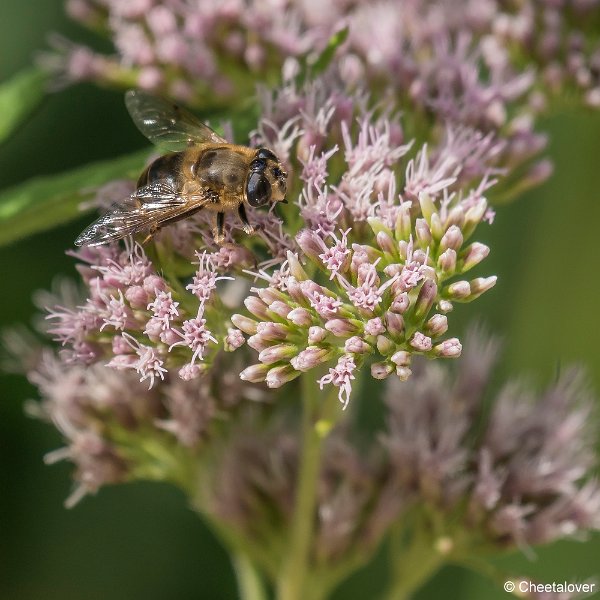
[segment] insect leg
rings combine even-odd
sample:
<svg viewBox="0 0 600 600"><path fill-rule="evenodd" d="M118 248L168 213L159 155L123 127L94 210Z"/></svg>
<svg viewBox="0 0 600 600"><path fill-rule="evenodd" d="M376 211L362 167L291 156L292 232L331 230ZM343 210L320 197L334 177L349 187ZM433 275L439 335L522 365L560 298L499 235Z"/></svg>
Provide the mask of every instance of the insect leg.
<svg viewBox="0 0 600 600"><path fill-rule="evenodd" d="M244 204L243 203L239 205L238 212L239 217L242 223L244 232L249 235L252 235L254 232L254 227L249 223Z"/></svg>
<svg viewBox="0 0 600 600"><path fill-rule="evenodd" d="M213 227L213 236L215 243L221 245L224 241L225 238L224 233L224 219L225 215L224 212L218 212L216 215L215 224Z"/></svg>
<svg viewBox="0 0 600 600"><path fill-rule="evenodd" d="M141 243L144 247L152 238L161 228L161 224L157 223L153 223L150 227L146 236Z"/></svg>

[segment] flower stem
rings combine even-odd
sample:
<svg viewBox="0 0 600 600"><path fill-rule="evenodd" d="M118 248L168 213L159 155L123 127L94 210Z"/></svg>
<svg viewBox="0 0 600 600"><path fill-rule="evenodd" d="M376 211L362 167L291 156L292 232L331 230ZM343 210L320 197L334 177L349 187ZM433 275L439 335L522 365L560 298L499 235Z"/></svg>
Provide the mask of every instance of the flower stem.
<svg viewBox="0 0 600 600"><path fill-rule="evenodd" d="M262 580L255 566L245 554L237 553L232 556L232 561L238 584L240 600L266 600L267 596L263 584Z"/></svg>
<svg viewBox="0 0 600 600"><path fill-rule="evenodd" d="M391 581L383 597L384 600L409 600L420 587L439 569L443 562L443 557L437 552L428 536L415 532L414 539L394 556L392 556L393 572Z"/></svg>
<svg viewBox="0 0 600 600"><path fill-rule="evenodd" d="M305 592L309 563L311 542L314 531L314 519L318 478L323 442L332 425L326 419L330 412L332 403L330 397L323 398L316 392L314 378L306 375L301 376L303 406L301 440L302 438L302 448L295 501L295 508L290 537L289 555L283 566L277 588L277 600L304 600L308 597ZM335 396L337 399L337 388L334 388Z"/></svg>

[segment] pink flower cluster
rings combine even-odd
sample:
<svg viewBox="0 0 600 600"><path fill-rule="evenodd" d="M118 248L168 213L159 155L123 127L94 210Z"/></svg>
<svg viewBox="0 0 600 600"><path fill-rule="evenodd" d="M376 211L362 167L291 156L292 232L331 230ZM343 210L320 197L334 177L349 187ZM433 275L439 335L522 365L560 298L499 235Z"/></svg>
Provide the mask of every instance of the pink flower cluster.
<svg viewBox="0 0 600 600"><path fill-rule="evenodd" d="M223 101L245 93L252 93L256 75L280 70L283 58L303 55L313 48L323 47L331 33L331 25L313 26L305 21L306 11L292 2L276 0L214 2L205 0L127 0L67 0L66 9L72 18L97 31L108 32L116 50L116 55L106 55L55 36L51 41L55 51L42 57L42 64L55 71L62 82L88 80L161 92L192 104Z"/></svg>
<svg viewBox="0 0 600 600"><path fill-rule="evenodd" d="M83 249L73 254L83 262L79 269L89 294L84 305L71 307L59 306L49 309L48 319L52 322L48 330L63 347L61 354L65 363L91 365L102 361L112 368L135 370L142 381L148 380L150 388L170 370L176 368L181 378L187 380L198 376L205 367L202 363L204 359L215 354L217 339L207 325L205 315L218 281L231 278L218 276L212 255L197 252L197 266L192 281L187 287L191 294L182 294L179 282L160 275L139 244L129 244L124 252L116 246Z"/></svg>
<svg viewBox="0 0 600 600"><path fill-rule="evenodd" d="M281 68L286 59L295 58L322 49L331 35L343 25L349 26L349 38L339 59L344 79L351 83L371 79L371 86L381 82L406 94L407 98L444 118L489 129L504 126L512 103L527 98L539 110L549 96L567 85L582 90L588 105L600 105L599 46L590 36L589 22L598 14L599 4L596 0L554 2L539 0L508 4L495 0L483 2L405 2L338 2L324 9L309 0L276 0L245 2L239 0L217 3L207 1L107 0L66 0L67 11L72 18L96 30L108 30L117 50L117 56L100 55L85 47L56 42L64 59L50 60L50 66L63 69L71 80L92 79L159 90L184 100L199 100L201 90L209 90L217 97L228 97L248 83L245 69L264 77ZM227 76L219 65L227 63Z"/></svg>
<svg viewBox="0 0 600 600"><path fill-rule="evenodd" d="M484 259L489 249L478 241L465 246L460 224L468 236L485 214L486 205L484 199L470 209L454 211L452 220L441 218L430 198L422 195L421 217L410 217L410 201L405 204L393 231L375 216L368 220L377 244L372 246L348 242L347 232L341 231L339 236L305 229L298 234L297 241L308 262L305 270L297 256L289 253L287 265L270 280L268 288L254 288L255 295L247 298L245 303L253 319L236 313L231 321L249 336L248 344L258 352L260 362L242 371L242 378L252 381L265 381L271 387L278 387L307 371L336 360L336 365L319 381L320 385L331 384L339 388L339 399L345 406L349 401L354 370L369 360L373 378L383 379L395 372L403 381L409 377L412 354L423 354L430 357L459 357L462 346L457 338L442 339L448 330L447 313L452 310L453 302L470 302L492 287L497 278L456 279ZM416 220L420 221L420 235L413 241ZM430 226L434 222L439 224L433 233ZM431 314L435 306L439 312Z"/></svg>
<svg viewBox="0 0 600 600"><path fill-rule="evenodd" d="M411 375L411 356L417 353L432 357L459 357L461 350L460 340L447 336L449 314L455 302L470 302L495 285L496 277L470 277L466 275L488 255L489 247L471 239L481 221L493 222L494 213L484 195L500 175L493 166L499 146L490 136L482 137L471 130L448 130L439 143L417 147L414 141L406 141L398 118L368 110L358 97L337 95L328 76L308 85L301 94L292 85L264 98L266 115L255 136L274 145L284 139L279 150L304 184L299 193L298 205L305 227L296 236L297 252L287 252L287 262L272 275L261 273L268 286L255 288L244 304L252 316L234 315L231 321L249 336L248 344L259 353L259 363L244 369L242 377L251 381L265 381L271 387L277 387L320 365L330 368L318 383L338 387L340 401L347 406L355 371L370 363L372 377L383 379L394 373L404 381ZM284 100L294 97L301 101L300 116L286 119Z"/></svg>

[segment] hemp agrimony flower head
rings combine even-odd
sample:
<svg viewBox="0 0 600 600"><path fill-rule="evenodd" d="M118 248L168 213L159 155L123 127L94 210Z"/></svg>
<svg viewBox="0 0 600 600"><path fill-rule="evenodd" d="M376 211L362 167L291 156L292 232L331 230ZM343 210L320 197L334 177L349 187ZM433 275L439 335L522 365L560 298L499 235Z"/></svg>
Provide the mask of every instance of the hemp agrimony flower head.
<svg viewBox="0 0 600 600"><path fill-rule="evenodd" d="M273 274L259 273L268 287L256 287L244 303L253 317L235 313L231 321L249 336L248 344L259 352L259 362L243 371L242 377L250 381L266 381L270 387L278 387L305 372L325 364L329 371L318 380L321 387L328 384L339 387L339 400L347 406L355 372L369 363L372 376L382 380L394 372L404 381L410 376L411 357L416 353L432 357L459 357L462 348L458 339L446 336L449 313L456 302L470 302L495 285L495 276L469 278L466 274L486 257L490 248L471 239L479 223L494 219L484 194L496 181L484 174L488 155L478 144L482 139L472 132L449 133L438 146L415 148L414 142L406 142L397 117L364 108L365 99L331 93L317 102L328 86L318 84L307 87L306 96L296 95L301 117L286 119L279 111L296 89L283 89L276 98L267 97L269 118L262 121L256 137L276 148L303 182L298 203L305 225L295 237L300 252L288 252L286 263ZM493 143L483 147L493 154Z"/></svg>
<svg viewBox="0 0 600 600"><path fill-rule="evenodd" d="M74 474L75 487L66 501L66 507L72 507L86 495L96 493L102 486L139 479L168 481L184 487L188 484L194 457L211 442L215 435L246 401L266 401L264 392L240 381L235 370L240 368L230 355L221 355L212 371L199 380L190 381L175 377L159 386L155 385L149 390L129 368L116 370L99 362L87 365L66 360L64 355L45 349L37 358L35 367L29 370L28 377L39 390L42 400L40 404L29 402L28 409L33 415L53 423L65 439L66 446L48 454L45 459L49 464L66 459L76 466ZM149 378L162 372L143 355L136 354L139 372Z"/></svg>
<svg viewBox="0 0 600 600"><path fill-rule="evenodd" d="M150 387L173 371L186 380L200 376L211 365L220 347L232 351L244 343L243 332L250 335L249 345L259 352L259 363L245 368L240 377L252 382L266 381L269 387L277 387L318 366L328 370L316 379L321 387L330 384L339 388L339 400L347 406L356 372L369 364L372 376L380 380L394 373L405 381L410 375L411 356L458 357L462 349L459 339L447 336L448 315L455 303L472 301L495 284L496 277L466 277L490 252L486 245L471 239L481 220L492 221L494 215L483 195L497 180L485 174L494 154L494 143L483 143L474 131L449 132L439 144L415 148L414 142L406 142L398 119L383 109L369 108L366 96L342 96L328 75L321 80L304 86L298 115L280 124L285 115L278 114L281 98L293 91L283 88L276 100L265 96L266 113L253 137L255 142L272 147L295 174L287 184L298 201L284 223L271 214L250 213L259 235L237 239L230 227L226 245L216 249L202 211L173 227L167 227L147 254L138 244L128 244L124 252L115 246L83 249L74 255L88 264L80 270L89 293L85 303L76 308L54 307L48 316L54 323L49 331L65 346L65 360L87 364L101 361L116 369L133 369ZM254 287L244 302L252 317L238 313L241 297L230 299L234 283L217 290L219 283L233 278L225 273L234 269L240 285L263 255L262 267L277 267L274 272L258 269L265 287ZM321 103L315 100L326 92L328 97ZM294 238L289 235L304 225Z"/></svg>
<svg viewBox="0 0 600 600"><path fill-rule="evenodd" d="M139 479L175 482L235 555L245 598L262 586L256 570L269 577L278 600L324 598L340 580L371 559L384 542L391 548L387 598L406 598L447 559L480 566L486 553L579 535L599 527L600 490L590 474L595 465L592 404L578 376L567 374L540 396L514 384L504 387L489 412L482 409L497 346L474 337L457 338L451 313L457 304L471 302L496 284L496 276L479 270L490 249L480 241L481 228L494 223L494 205L549 176L550 164L537 159L547 140L535 131L535 118L565 91L592 106L600 105L597 37L589 24L598 13L598 0L499 2L337 2L317 7L309 0L203 2L194 0L70 0L70 15L110 36L117 52L111 57L58 39L56 53L41 60L65 82L87 79L127 88L135 86L177 98L197 109L234 109L223 136L253 146L271 148L286 166L288 205L266 212L247 210L255 234L244 235L229 214L222 245L214 243L209 212L202 210L155 233L147 245L133 239L69 253L78 260L81 289L44 297L46 331L61 348L28 353L22 361L43 399L30 410L55 424L67 446L47 456L48 463L65 457L77 465L69 506L107 484ZM372 389L384 390L384 423L365 436L354 417L362 399L355 391L361 374L370 373ZM102 185L91 204L102 209L129 197L135 186L130 178ZM129 172L121 158L102 175ZM258 82L258 117L247 101ZM459 358L454 376L447 362L422 359ZM91 193L72 189L75 200ZM31 344L12 341L19 352Z"/></svg>
<svg viewBox="0 0 600 600"><path fill-rule="evenodd" d="M366 438L347 420L335 427L324 444L318 477L309 560L310 570L323 595L348 574L371 559L383 541L400 532L404 543L390 554L392 578L389 588L413 591L445 562L460 561L489 575L494 568L486 560L497 552L512 548L523 550L565 538L581 539L588 531L600 529L600 488L594 477L598 433L593 416L593 400L580 373L569 370L543 392L533 392L522 383L508 382L491 400L491 411L483 406L490 398L490 376L497 362L498 344L473 330L466 338L466 350L451 373L446 363L417 362L414 375L405 383L391 377L384 394L386 421ZM243 541L245 551L275 580L286 560L280 549L282 532L292 529L303 450L292 418L294 399L242 382L236 375L240 356L223 353L201 379L168 378L148 391L131 370L115 370L104 364L76 365L50 350L36 351L28 377L39 389L43 402L28 405L32 413L55 424L65 438L66 446L47 455L48 464L65 458L75 464L75 487L67 502L68 507L105 485L140 479L170 481L186 490L194 507L216 527ZM403 565L422 564L418 578L408 577Z"/></svg>
<svg viewBox="0 0 600 600"><path fill-rule="evenodd" d="M598 66L600 48L592 27L600 9L596 0L565 2L530 0L520 3L439 1L387 2L335 2L326 7L307 0L229 1L225 3L158 0L66 0L66 10L73 19L111 38L117 52L113 55L100 54L82 46L55 39L57 54L44 57L48 67L62 72L65 80L90 80L128 87L135 85L194 103L204 103L203 95L224 99L251 89L249 73L261 79L272 79L286 62L321 52L330 38L341 27L348 26L349 36L339 57L344 79L350 83L368 80L371 89L393 87L416 105L447 120L493 130L508 125L513 104L531 102L534 111L566 87L580 91L589 105L600 105L600 78Z"/></svg>
<svg viewBox="0 0 600 600"><path fill-rule="evenodd" d="M467 336L467 350L451 374L444 363L422 363L407 383L390 378L385 395L386 423L367 444L359 441L348 424L335 428L325 444L315 512L316 533L310 553L315 579L334 568L343 573L366 560L390 532L404 541L392 556L391 572L399 568L399 582L408 575L401 565L422 561L428 576L446 561L485 563L483 556L510 548L524 549L564 538L577 538L600 527L600 487L593 477L598 430L592 417L593 401L579 372L569 371L542 393L534 393L521 383L509 382L495 395L489 415L484 408L484 397L489 394L489 379L497 361L498 344L476 332ZM278 569L277 531L289 527L293 514L293 489L300 460L300 449L294 433L282 424L256 429L256 423L240 423L219 462L203 507L218 521L235 524L265 554L267 569Z"/></svg>

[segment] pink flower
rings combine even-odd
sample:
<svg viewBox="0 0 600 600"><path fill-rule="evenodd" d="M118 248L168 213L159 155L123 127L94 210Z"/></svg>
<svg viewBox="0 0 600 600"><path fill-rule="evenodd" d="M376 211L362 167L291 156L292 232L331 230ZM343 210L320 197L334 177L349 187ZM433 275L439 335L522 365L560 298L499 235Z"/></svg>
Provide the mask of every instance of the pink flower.
<svg viewBox="0 0 600 600"><path fill-rule="evenodd" d="M207 346L209 342L217 343L217 341L206 327L206 320L200 316L184 321L182 327L182 332L176 331L183 338L182 341L176 342L172 344L169 350L176 346L186 346L190 348L193 354L189 364L194 364L198 358L202 360Z"/></svg>
<svg viewBox="0 0 600 600"><path fill-rule="evenodd" d="M379 285L380 281L376 268L379 259L373 264L364 264L360 266L358 276L358 285L354 286L341 276L339 276L339 281L346 290L349 300L357 307L373 312L382 300L382 296L386 289L392 285L398 276L394 276L382 285Z"/></svg>
<svg viewBox="0 0 600 600"><path fill-rule="evenodd" d="M233 277L223 276L217 276L212 256L205 251L201 253L196 251L196 256L198 260L198 268L194 274L192 283L187 285L186 289L191 291L200 301L201 306L209 300L212 293L216 288L217 281L222 280L233 280Z"/></svg>
<svg viewBox="0 0 600 600"><path fill-rule="evenodd" d="M355 379L353 373L356 368L353 356L349 354L344 354L338 361L335 367L329 369L329 373L317 381L322 390L325 385L330 384L340 388L338 396L340 402L344 405L344 409L347 407L352 389L351 381Z"/></svg>
<svg viewBox="0 0 600 600"><path fill-rule="evenodd" d="M346 268L348 263L347 258L350 253L348 246L347 235L351 229L344 231L340 230L341 237L338 239L334 233L328 233L335 243L331 246L326 246L323 242L323 252L319 256L323 263L330 272L330 279L333 279L338 273Z"/></svg>
<svg viewBox="0 0 600 600"><path fill-rule="evenodd" d="M325 319L333 318L337 313L342 304L338 297L332 297L319 291L320 286L314 285L305 285L313 282L302 282L301 287L302 291L309 301L311 307L315 309L318 314Z"/></svg>
<svg viewBox="0 0 600 600"><path fill-rule="evenodd" d="M179 316L178 305L179 307L179 302L173 300L172 296L172 292L158 291L154 301L148 304L147 309L152 311L154 316L153 318L160 322L163 330L169 329L171 323L175 317Z"/></svg>
<svg viewBox="0 0 600 600"><path fill-rule="evenodd" d="M125 355L117 355L127 360L116 360L116 358L109 362L107 366L112 366L118 369L131 368L135 370L140 376L140 383L148 379L150 380L149 390L153 387L157 377L164 380L164 375L167 371L163 366L164 362L155 348L139 343L134 337L127 333L121 335L134 350L137 356L137 360L131 360Z"/></svg>

